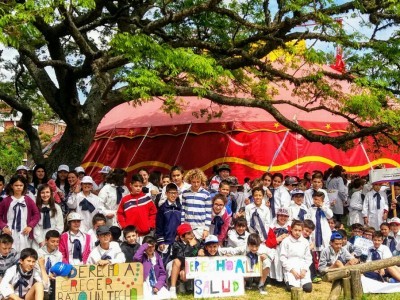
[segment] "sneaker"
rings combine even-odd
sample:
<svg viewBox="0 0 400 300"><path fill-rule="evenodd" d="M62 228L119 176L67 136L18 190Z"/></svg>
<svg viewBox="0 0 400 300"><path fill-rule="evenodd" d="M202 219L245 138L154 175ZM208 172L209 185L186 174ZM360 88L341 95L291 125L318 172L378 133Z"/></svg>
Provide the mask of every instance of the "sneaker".
<svg viewBox="0 0 400 300"><path fill-rule="evenodd" d="M177 299L176 288L174 287L175 288L170 288L170 299Z"/></svg>
<svg viewBox="0 0 400 300"><path fill-rule="evenodd" d="M312 283L319 283L323 280L319 277L317 276L312 279Z"/></svg>
<svg viewBox="0 0 400 300"><path fill-rule="evenodd" d="M259 286L258 289L260 294L263 295L267 295L268 294L267 291L266 291L264 286Z"/></svg>

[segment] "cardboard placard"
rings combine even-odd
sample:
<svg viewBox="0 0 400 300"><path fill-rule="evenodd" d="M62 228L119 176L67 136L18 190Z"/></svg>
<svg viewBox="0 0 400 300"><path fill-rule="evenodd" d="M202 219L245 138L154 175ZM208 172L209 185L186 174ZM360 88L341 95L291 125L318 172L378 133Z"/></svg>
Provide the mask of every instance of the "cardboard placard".
<svg viewBox="0 0 400 300"><path fill-rule="evenodd" d="M226 276L226 274L234 274L239 275L245 277L260 277L261 275L262 265L260 257L257 264L256 263L252 269L246 256L232 256L228 257L220 256L218 257L189 257L185 258L185 266L186 278L192 279L199 277L203 275L208 277L212 274Z"/></svg>
<svg viewBox="0 0 400 300"><path fill-rule="evenodd" d="M222 277L215 274L211 274L208 276L204 275L194 278L194 298L211 298L222 297L241 296L245 294L244 285L244 281L243 276L230 274Z"/></svg>
<svg viewBox="0 0 400 300"><path fill-rule="evenodd" d="M364 255L368 255L368 251L373 247L373 243L371 240L361 237L359 237L355 239L354 244L354 248L360 249L362 254Z"/></svg>
<svg viewBox="0 0 400 300"><path fill-rule="evenodd" d="M56 279L55 300L83 300L98 299L131 300L143 299L143 267L141 263L125 263L105 266L87 265L74 266L72 278L57 276Z"/></svg>
<svg viewBox="0 0 400 300"><path fill-rule="evenodd" d="M371 170L369 174L371 183L378 183L391 182L395 182L400 181L400 168L389 168L385 169L381 169Z"/></svg>

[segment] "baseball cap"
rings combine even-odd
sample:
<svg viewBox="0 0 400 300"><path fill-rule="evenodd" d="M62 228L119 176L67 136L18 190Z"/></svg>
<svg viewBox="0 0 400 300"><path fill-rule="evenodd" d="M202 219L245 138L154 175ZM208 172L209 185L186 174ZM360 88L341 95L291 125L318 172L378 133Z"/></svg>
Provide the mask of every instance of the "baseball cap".
<svg viewBox="0 0 400 300"><path fill-rule="evenodd" d="M239 185L237 177L233 176L229 176L226 180L229 184L231 186L240 186L240 183Z"/></svg>
<svg viewBox="0 0 400 300"><path fill-rule="evenodd" d="M55 265L50 268L50 272L58 276L66 276L70 275L71 271L73 267L72 265L61 262L57 262Z"/></svg>
<svg viewBox="0 0 400 300"><path fill-rule="evenodd" d="M291 197L293 197L295 195L304 195L304 191L303 191L300 189L296 189L298 188L294 189L291 191Z"/></svg>
<svg viewBox="0 0 400 300"><path fill-rule="evenodd" d="M298 183L297 178L293 177L287 177L285 180L285 185L297 185Z"/></svg>
<svg viewBox="0 0 400 300"><path fill-rule="evenodd" d="M218 167L217 171L219 172L223 170L226 170L230 172L231 170L229 165L227 164L222 164L219 166Z"/></svg>
<svg viewBox="0 0 400 300"><path fill-rule="evenodd" d="M188 224L184 223L186 224L182 224L177 227L177 235L180 236L184 235L184 234L192 231L192 227Z"/></svg>
<svg viewBox="0 0 400 300"><path fill-rule="evenodd" d="M396 217L394 217L390 220L390 224L393 224L400 225L400 218Z"/></svg>
<svg viewBox="0 0 400 300"><path fill-rule="evenodd" d="M79 166L75 168L75 171L78 173L85 173L85 169L83 167Z"/></svg>
<svg viewBox="0 0 400 300"><path fill-rule="evenodd" d="M23 170L28 171L29 171L29 168L24 165L19 165L16 170L17 171Z"/></svg>
<svg viewBox="0 0 400 300"><path fill-rule="evenodd" d="M219 242L217 236L213 235L208 235L205 240L205 245L213 243L217 243Z"/></svg>
<svg viewBox="0 0 400 300"><path fill-rule="evenodd" d="M109 166L103 166L101 170L100 169L99 173L107 174L111 172L112 170L113 169Z"/></svg>
<svg viewBox="0 0 400 300"><path fill-rule="evenodd" d="M279 208L276 214L276 215L289 216L288 210L285 208Z"/></svg>
<svg viewBox="0 0 400 300"><path fill-rule="evenodd" d="M83 219L79 213L75 212L70 212L72 213L68 214L67 218L67 222L77 220L83 220Z"/></svg>
<svg viewBox="0 0 400 300"><path fill-rule="evenodd" d="M81 183L93 184L93 180L91 176L84 176L81 181Z"/></svg>
<svg viewBox="0 0 400 300"><path fill-rule="evenodd" d="M332 232L332 234L330 238L330 241L339 240L339 239L343 239L343 236L338 232Z"/></svg>
<svg viewBox="0 0 400 300"><path fill-rule="evenodd" d="M100 226L99 226L96 231L96 235L101 235L111 233L110 228L108 226L104 225Z"/></svg>
<svg viewBox="0 0 400 300"><path fill-rule="evenodd" d="M58 172L63 171L69 172L70 170L69 171L69 166L64 164L60 165L59 165L57 172L58 170Z"/></svg>

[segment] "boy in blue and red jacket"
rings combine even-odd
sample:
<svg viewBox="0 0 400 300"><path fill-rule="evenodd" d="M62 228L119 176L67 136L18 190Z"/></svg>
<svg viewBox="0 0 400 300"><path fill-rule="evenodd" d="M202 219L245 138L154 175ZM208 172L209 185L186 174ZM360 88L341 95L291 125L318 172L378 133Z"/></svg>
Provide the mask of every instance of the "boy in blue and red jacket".
<svg viewBox="0 0 400 300"><path fill-rule="evenodd" d="M143 177L139 174L134 174L132 178L130 186L131 188L131 194L122 198L117 211L117 220L123 230L127 225L132 225L136 227L138 235L138 240L141 241L143 237L149 234L151 230L155 230L155 222L157 210L150 196L147 195L142 192L143 182Z"/></svg>

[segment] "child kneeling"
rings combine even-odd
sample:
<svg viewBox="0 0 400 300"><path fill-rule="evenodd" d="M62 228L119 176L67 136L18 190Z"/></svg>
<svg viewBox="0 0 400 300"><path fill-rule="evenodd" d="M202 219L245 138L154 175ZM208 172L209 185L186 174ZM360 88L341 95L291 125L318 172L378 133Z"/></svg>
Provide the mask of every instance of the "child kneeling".
<svg viewBox="0 0 400 300"><path fill-rule="evenodd" d="M284 271L284 278L288 292L294 287L302 287L304 292L310 293L312 290L312 285L309 267L312 262L312 258L309 246L309 242L302 236L303 226L303 222L294 219L291 225L291 235L281 242L280 257Z"/></svg>

